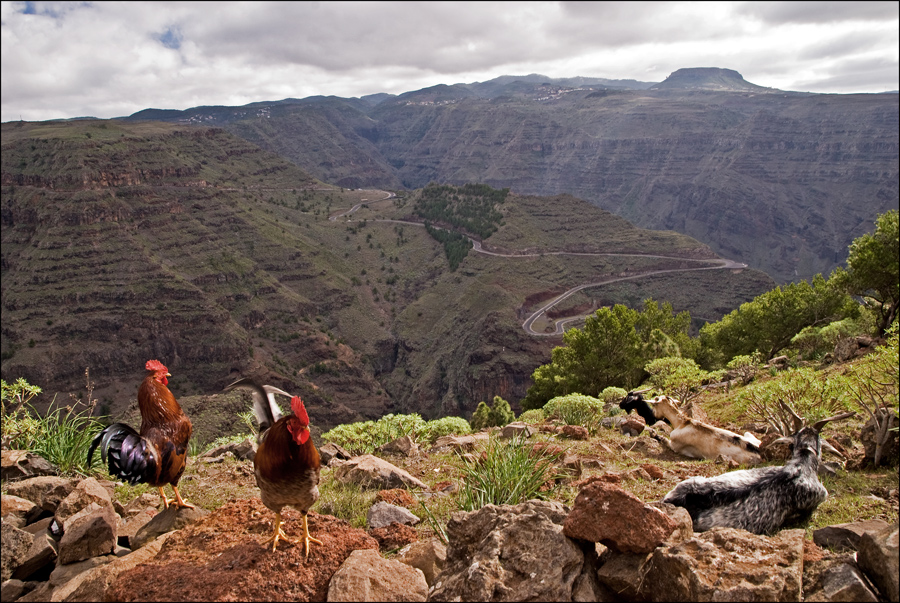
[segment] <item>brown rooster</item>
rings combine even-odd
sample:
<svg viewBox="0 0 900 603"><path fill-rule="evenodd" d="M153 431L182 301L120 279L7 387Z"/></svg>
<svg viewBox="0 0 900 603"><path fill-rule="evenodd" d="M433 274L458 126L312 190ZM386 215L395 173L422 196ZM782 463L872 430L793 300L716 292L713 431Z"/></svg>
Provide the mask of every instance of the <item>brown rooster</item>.
<svg viewBox="0 0 900 603"><path fill-rule="evenodd" d="M99 433L93 440L88 451L88 465L95 450L99 445L103 461L108 464L109 473L132 484L145 483L158 487L165 509L173 502L177 507L194 508L182 499L177 484L185 469L189 437L192 433L192 424L167 386L167 377L171 376L166 367L156 359L146 362L147 375L138 389L138 404L142 419L140 434L124 423L112 424ZM176 499L167 499L163 489L164 484L172 484Z"/></svg>
<svg viewBox="0 0 900 603"><path fill-rule="evenodd" d="M270 385L262 386L250 379L242 378L226 387L225 392L240 387L251 389L253 396L254 410L259 426L258 447L254 461L256 482L260 490L262 503L276 514L272 535L260 544L266 545L271 542L272 552L276 549L279 540L302 544L306 559L309 557L310 542L323 543L310 536L307 519L308 512L319 496L320 456L310 436L308 415L300 397L296 396L291 397L291 415L283 416L274 399L274 394L291 395ZM299 541L289 539L281 528L281 510L290 504L303 514L303 539Z"/></svg>

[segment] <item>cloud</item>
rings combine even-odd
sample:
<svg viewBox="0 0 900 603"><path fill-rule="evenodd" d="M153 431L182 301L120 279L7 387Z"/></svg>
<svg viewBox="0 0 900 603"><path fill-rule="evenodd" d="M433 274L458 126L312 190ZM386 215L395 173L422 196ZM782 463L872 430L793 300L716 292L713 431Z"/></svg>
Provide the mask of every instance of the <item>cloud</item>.
<svg viewBox="0 0 900 603"><path fill-rule="evenodd" d="M651 2L221 2L5 2L1 3L2 119L45 119L91 114L103 117L126 115L147 107L182 109L203 104L232 104L316 95L358 96L380 92L400 93L434 85L488 80L498 76L541 73L550 77L584 76L660 81L680 67L714 66L735 69L755 84L792 89L821 82L822 91L873 91L897 88L897 75L888 68L897 62L897 4L892 2L835 3ZM853 78L838 67L847 61L882 61L886 67L866 71L867 77Z"/></svg>

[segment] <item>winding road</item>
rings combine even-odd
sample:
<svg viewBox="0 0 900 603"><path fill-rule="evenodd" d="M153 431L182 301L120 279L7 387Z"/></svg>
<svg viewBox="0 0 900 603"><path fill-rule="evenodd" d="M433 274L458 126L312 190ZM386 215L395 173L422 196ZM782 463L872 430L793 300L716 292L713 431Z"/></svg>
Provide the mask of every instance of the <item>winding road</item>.
<svg viewBox="0 0 900 603"><path fill-rule="evenodd" d="M486 250L478 240L468 237L472 244L473 251L489 256L509 258L539 257L551 255L585 256L594 257L607 256L652 258L669 259L707 264L693 268L687 268L652 270L633 275L608 278L604 280L582 284L568 290L548 302L528 317L522 324L523 329L530 335L540 337L558 336L564 333L566 325L583 319L590 314L564 318L555 322L555 330L551 332L538 332L533 329L534 323L553 307L576 293L589 288L601 286L620 281L632 280L654 275L678 272L725 269L738 270L748 268L747 264L725 259L694 259L672 256L626 253L602 253L551 251L534 253L499 253ZM393 198L395 194L385 191L371 191L375 193L386 193L385 197L359 203L347 210L330 216L329 221L335 221L341 217L349 216L368 203ZM423 223L403 220L381 219L373 219L372 222L388 222L414 225L425 227Z"/></svg>

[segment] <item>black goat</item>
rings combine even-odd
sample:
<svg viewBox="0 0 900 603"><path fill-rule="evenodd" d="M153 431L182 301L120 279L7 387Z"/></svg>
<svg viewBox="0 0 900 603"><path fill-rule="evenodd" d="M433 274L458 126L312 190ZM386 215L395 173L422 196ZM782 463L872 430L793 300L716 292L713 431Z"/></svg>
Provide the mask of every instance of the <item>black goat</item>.
<svg viewBox="0 0 900 603"><path fill-rule="evenodd" d="M671 425L669 420L665 418L660 419L656 417L652 408L643 398L642 393L648 390L643 390L638 392L633 391L629 392L623 400L619 402L619 407L627 413L633 410L644 419L647 425L650 426L661 420Z"/></svg>
<svg viewBox="0 0 900 603"><path fill-rule="evenodd" d="M835 451L827 442L822 442L819 435L822 429L828 422L848 418L855 413L846 413L818 421L811 427L802 425L804 421L786 406L782 406L794 417L794 435L775 440L789 443L792 449L792 457L784 466L756 468L734 471L710 478L693 477L681 482L664 497L662 501L686 508L692 518L694 530L704 531L714 527L740 528L758 534L772 534L786 525L806 520L827 497L827 491L818 479L817 472L823 447Z"/></svg>

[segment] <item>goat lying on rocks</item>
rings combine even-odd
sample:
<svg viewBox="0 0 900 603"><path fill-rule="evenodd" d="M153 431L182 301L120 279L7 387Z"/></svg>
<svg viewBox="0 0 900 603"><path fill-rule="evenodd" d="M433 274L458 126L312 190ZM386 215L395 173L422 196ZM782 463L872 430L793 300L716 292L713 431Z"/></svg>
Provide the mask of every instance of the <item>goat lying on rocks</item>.
<svg viewBox="0 0 900 603"><path fill-rule="evenodd" d="M655 436L664 442L675 452L692 458L715 459L720 456L729 457L741 464L755 465L762 461L759 448L760 441L749 432L741 435L689 418L680 411L677 405L678 401L663 395L646 401L657 418L665 418L673 427L668 439L661 436Z"/></svg>
<svg viewBox="0 0 900 603"><path fill-rule="evenodd" d="M788 409L794 418L794 435L777 439L788 444L792 447L792 458L783 466L765 467L734 471L714 477L693 477L681 482L664 497L663 501L685 508L692 518L694 531L704 531L714 527L727 527L743 529L758 534L772 534L784 526L806 520L827 497L827 491L818 479L817 471L823 448L834 450L829 444L821 440L819 434L828 422L848 418L855 413L846 413L820 420L812 426L804 426L802 419Z"/></svg>
<svg viewBox="0 0 900 603"><path fill-rule="evenodd" d="M643 398L642 393L650 390L643 390L639 391L630 391L623 400L619 402L619 407L627 413L633 410L645 420L647 426L651 426L660 420L654 413L653 409ZM663 417L662 420L670 424L669 420Z"/></svg>

